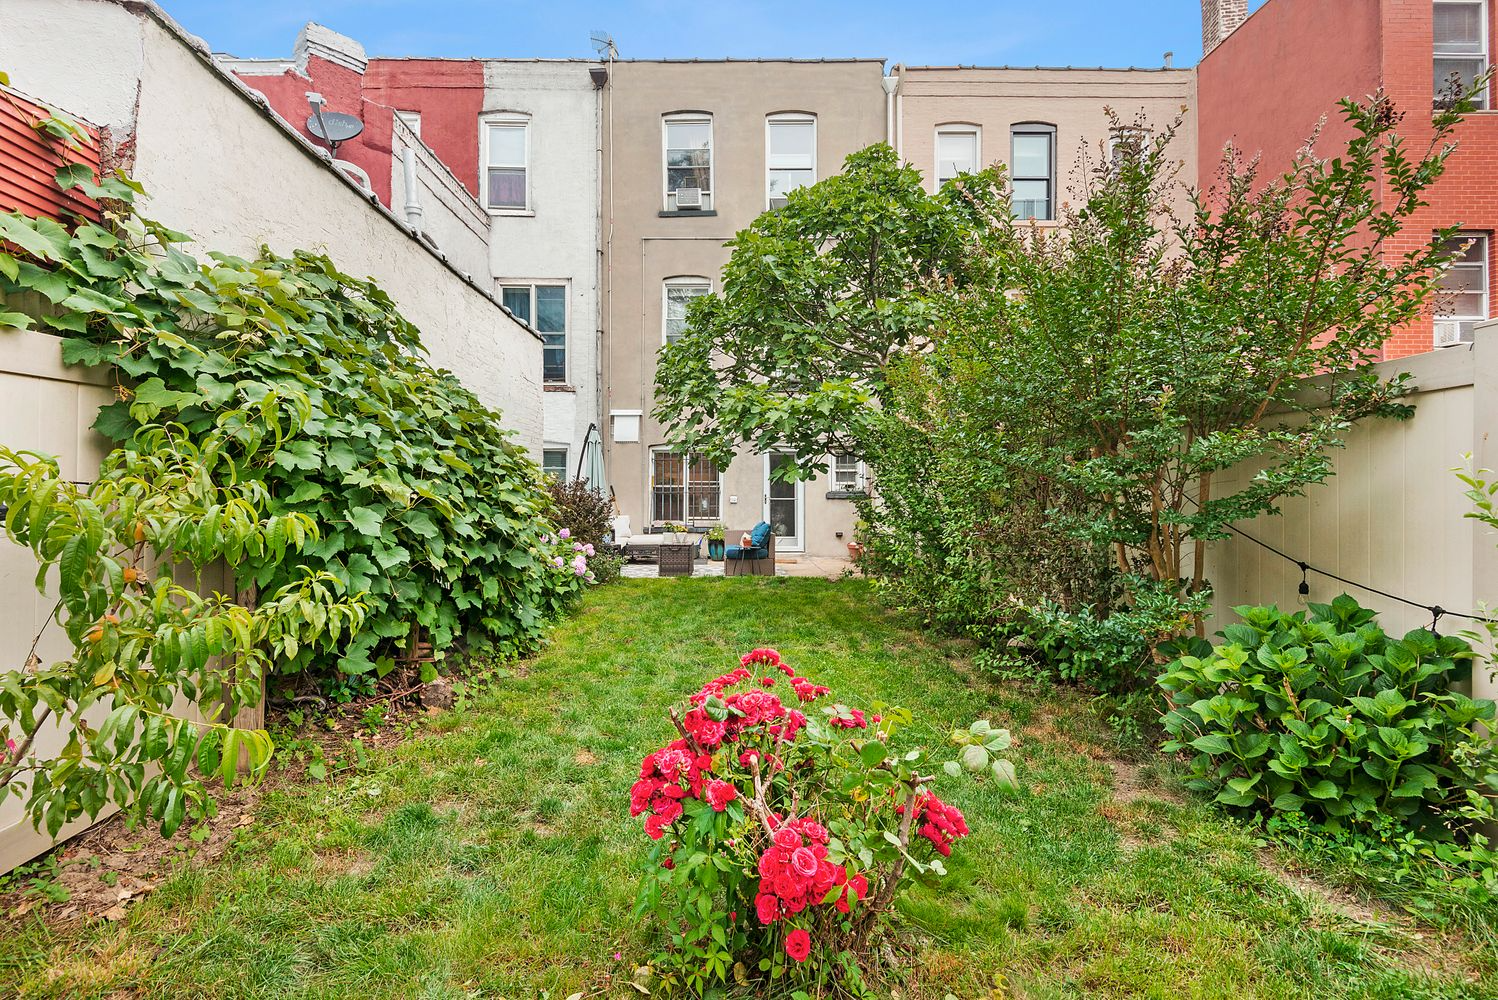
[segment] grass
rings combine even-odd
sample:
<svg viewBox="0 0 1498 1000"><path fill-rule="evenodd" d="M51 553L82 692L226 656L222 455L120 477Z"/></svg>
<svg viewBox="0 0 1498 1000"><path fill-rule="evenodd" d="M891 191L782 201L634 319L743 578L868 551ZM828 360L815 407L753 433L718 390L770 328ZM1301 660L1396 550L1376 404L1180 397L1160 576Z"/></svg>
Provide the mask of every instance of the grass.
<svg viewBox="0 0 1498 1000"><path fill-rule="evenodd" d="M932 638L879 608L866 584L809 580L627 580L592 593L580 613L556 630L545 652L464 711L431 718L416 738L326 782L272 788L228 855L211 867L181 869L119 923L55 927L27 917L0 940L0 994L27 997L399 998L637 996L626 981L656 946L656 932L629 917L646 840L627 814L628 790L643 755L671 737L665 707L757 645L770 645L853 705L880 698L912 707L934 741L952 725L986 717L1014 728L1024 791L1009 798L965 781L945 784L975 832L955 850L944 892L914 892L901 904L922 950L902 971L905 997L1411 998L1498 997L1498 966L1489 952L1411 936L1398 922L1340 905L1268 868L1251 833L1168 791L1171 777L1157 765L1123 765L1117 789L1106 736L1081 697L996 686L971 673L963 648Z"/></svg>

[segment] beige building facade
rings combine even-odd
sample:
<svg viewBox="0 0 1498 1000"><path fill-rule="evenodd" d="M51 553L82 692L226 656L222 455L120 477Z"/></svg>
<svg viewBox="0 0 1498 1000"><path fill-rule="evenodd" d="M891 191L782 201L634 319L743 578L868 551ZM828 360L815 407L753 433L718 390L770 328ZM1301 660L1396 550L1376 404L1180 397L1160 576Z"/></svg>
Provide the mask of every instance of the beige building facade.
<svg viewBox="0 0 1498 1000"><path fill-rule="evenodd" d="M848 61L622 61L614 64L604 99L604 291L602 308L606 467L617 505L637 534L665 523L724 524L732 535L766 519L776 528L780 557L846 555L856 519L851 496L863 482L858 465L846 461L835 483L832 472L795 484L773 482L770 471L784 456L742 453L724 470L700 458L671 453L663 426L651 417L658 350L680 330L684 305L695 295L721 290L720 276L730 254L723 244L770 207L777 192L837 173L850 153L887 138L882 60Z"/></svg>
<svg viewBox="0 0 1498 1000"><path fill-rule="evenodd" d="M1193 70L897 66L893 74L899 82L894 92L895 145L902 157L921 170L931 190L959 172L1004 163L1013 188L1016 216L1044 226L1055 221L1064 202L1076 203L1090 172L1109 162L1119 141L1136 141L1183 119L1173 139L1172 160L1181 163L1180 179L1188 185L1196 182L1195 76ZM1123 128L1115 128L1107 113L1111 108Z"/></svg>

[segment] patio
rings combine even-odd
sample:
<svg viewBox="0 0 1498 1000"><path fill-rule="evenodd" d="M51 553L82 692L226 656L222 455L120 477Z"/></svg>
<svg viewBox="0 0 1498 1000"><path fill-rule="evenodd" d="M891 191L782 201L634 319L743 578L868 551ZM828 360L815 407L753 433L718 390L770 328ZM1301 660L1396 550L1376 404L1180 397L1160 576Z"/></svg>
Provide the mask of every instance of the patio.
<svg viewBox="0 0 1498 1000"><path fill-rule="evenodd" d="M779 554L776 558L776 576L821 578L835 580L855 571L854 563L845 558L810 556L802 554ZM628 562L622 567L621 575L626 578L637 579L653 579L659 577L658 564L651 562ZM720 577L724 576L722 560L699 558L694 563L692 577Z"/></svg>

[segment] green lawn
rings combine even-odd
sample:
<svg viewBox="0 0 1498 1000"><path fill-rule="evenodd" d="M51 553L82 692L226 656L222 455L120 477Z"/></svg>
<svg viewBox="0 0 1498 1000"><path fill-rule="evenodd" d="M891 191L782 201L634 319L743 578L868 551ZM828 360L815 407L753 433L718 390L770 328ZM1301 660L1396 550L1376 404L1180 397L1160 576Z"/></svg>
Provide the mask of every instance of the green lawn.
<svg viewBox="0 0 1498 1000"><path fill-rule="evenodd" d="M27 916L0 940L0 995L71 997L383 998L639 996L624 983L654 947L653 931L630 918L637 869L648 844L626 808L641 756L671 737L663 709L758 645L774 645L792 663L854 705L878 698L910 706L938 742L950 726L984 716L1014 728L1024 792L1011 798L969 782L944 779L943 791L965 810L974 834L955 849L944 893L912 895L903 906L922 953L901 972L905 997L1498 997L1498 971L1491 954L1427 934L1420 940L1365 908L1329 901L1301 879L1298 889L1263 863L1251 835L1175 795L1167 773L1125 767L1126 787L1115 788L1106 735L1079 696L1038 697L971 675L963 648L931 638L879 608L866 584L812 580L626 580L595 592L540 656L464 711L432 718L415 738L324 784L283 782L267 794L234 848L217 865L180 871L121 922L56 930Z"/></svg>

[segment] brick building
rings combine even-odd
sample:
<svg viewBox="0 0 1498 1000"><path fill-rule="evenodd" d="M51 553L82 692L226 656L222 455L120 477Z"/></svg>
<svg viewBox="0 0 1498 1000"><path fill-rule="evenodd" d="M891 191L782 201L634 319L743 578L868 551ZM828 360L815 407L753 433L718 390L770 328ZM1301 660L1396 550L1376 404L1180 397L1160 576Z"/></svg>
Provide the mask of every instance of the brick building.
<svg viewBox="0 0 1498 1000"><path fill-rule="evenodd" d="M1365 97L1382 88L1406 117L1400 131L1409 138L1412 155L1424 147L1429 111L1453 75L1468 82L1490 64L1495 47L1493 0L1268 0L1249 17L1244 0L1202 0L1204 56L1197 70L1199 143L1198 174L1202 187L1210 186L1228 142L1244 155L1260 154L1267 169L1280 170L1343 96ZM1498 229L1498 122L1491 86L1477 110L1457 130L1459 147L1428 200L1406 228L1406 238L1389 249L1397 255L1438 228L1460 224L1466 253L1443 278L1445 288L1427 317L1398 331L1383 348L1386 360L1471 341L1476 323L1491 316L1495 293L1494 231ZM1333 117L1326 124L1327 149L1347 137L1347 125Z"/></svg>

